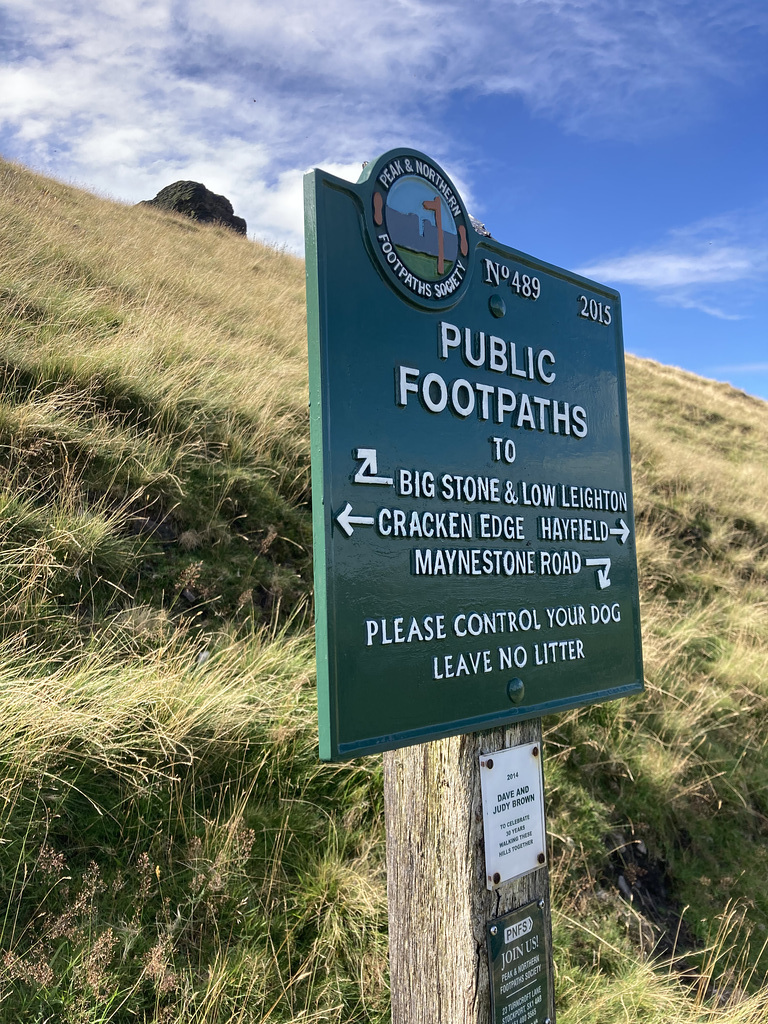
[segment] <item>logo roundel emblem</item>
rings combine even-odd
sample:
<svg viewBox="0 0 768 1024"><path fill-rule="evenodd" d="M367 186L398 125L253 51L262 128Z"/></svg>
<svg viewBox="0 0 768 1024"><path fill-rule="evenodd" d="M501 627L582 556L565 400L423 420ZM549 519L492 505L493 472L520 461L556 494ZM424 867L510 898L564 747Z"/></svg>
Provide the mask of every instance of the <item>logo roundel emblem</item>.
<svg viewBox="0 0 768 1024"><path fill-rule="evenodd" d="M367 202L366 219L370 244L374 257L385 277L401 295L422 308L443 309L455 304L469 284L474 232L462 200L449 178L435 162L417 151L403 149L390 151L365 168L360 180L369 182L370 192Z"/></svg>

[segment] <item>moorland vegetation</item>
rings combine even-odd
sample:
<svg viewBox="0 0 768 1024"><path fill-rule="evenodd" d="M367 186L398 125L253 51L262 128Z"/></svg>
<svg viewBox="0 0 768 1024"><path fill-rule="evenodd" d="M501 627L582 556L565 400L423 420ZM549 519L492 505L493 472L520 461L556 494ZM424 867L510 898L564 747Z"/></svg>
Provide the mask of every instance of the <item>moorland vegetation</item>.
<svg viewBox="0 0 768 1024"><path fill-rule="evenodd" d="M129 208L0 162L0 1020L45 1022L383 1022L389 1018L381 758L327 766L317 762L313 678L309 465L303 264L293 256L149 207ZM726 386L631 356L627 360L646 679L644 695L545 719L546 779L551 850L558 1014L560 1024L757 1024L768 1017L768 586L768 404Z"/></svg>

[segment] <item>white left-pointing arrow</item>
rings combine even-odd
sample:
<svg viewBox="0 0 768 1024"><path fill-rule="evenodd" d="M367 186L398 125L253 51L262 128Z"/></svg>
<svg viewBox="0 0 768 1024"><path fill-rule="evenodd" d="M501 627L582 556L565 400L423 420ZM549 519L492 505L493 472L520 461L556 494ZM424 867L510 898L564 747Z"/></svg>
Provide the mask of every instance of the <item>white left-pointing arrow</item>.
<svg viewBox="0 0 768 1024"><path fill-rule="evenodd" d="M348 538L353 534L355 525L364 526L374 525L375 520L374 517L364 516L351 516L352 508L351 503L347 502L344 508L335 517L337 522Z"/></svg>

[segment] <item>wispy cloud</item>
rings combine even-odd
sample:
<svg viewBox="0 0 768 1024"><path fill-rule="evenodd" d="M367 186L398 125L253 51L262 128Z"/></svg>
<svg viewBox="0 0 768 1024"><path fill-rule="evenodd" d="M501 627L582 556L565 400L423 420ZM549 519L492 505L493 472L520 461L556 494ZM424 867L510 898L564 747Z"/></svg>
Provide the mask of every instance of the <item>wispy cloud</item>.
<svg viewBox="0 0 768 1024"><path fill-rule="evenodd" d="M653 292L660 301L685 308L695 309L720 319L741 320L745 314L740 308L758 286L768 280L768 208L763 206L748 210L736 211L673 231L660 243L645 250L601 259L579 268L579 274L613 284L630 284Z"/></svg>
<svg viewBox="0 0 768 1024"><path fill-rule="evenodd" d="M731 365L724 365L710 368L710 372L720 374L728 374L732 373L736 374L745 373L768 373L768 362L754 362L752 363L746 363Z"/></svg>
<svg viewBox="0 0 768 1024"><path fill-rule="evenodd" d="M592 276L609 277L616 282L630 283L657 290L669 289L708 283L725 283L760 276L765 269L766 252L730 246L716 246L710 243L693 251L676 251L662 247L635 253L582 268L580 272Z"/></svg>
<svg viewBox="0 0 768 1024"><path fill-rule="evenodd" d="M453 0L390 0L385 6L346 0L251 0L189 0L185 5L166 0L0 0L0 148L8 155L132 201L149 197L175 177L195 177L228 194L254 233L301 245L300 176L306 166L335 164L354 178L362 161L404 141L451 160L446 167L463 187L461 160L444 110L454 92L519 96L536 112L590 137L639 136L708 115L718 83L743 81L760 72L768 9L742 0L698 0L695 10L684 0L646 0L641 9L628 0ZM685 267L668 267L667 273L685 274Z"/></svg>

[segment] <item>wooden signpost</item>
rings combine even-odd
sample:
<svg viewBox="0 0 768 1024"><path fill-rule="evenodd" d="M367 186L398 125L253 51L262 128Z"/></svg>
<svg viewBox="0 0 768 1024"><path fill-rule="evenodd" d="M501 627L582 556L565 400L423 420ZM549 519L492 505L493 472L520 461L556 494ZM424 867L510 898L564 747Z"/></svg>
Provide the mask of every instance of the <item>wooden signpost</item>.
<svg viewBox="0 0 768 1024"><path fill-rule="evenodd" d="M643 686L619 294L535 259L474 230L461 199L445 172L425 155L402 148L368 165L356 185L316 169L305 180L320 758L335 760L384 751L393 1022L540 1024L555 1020L542 778L541 715L637 692Z"/></svg>
<svg viewBox="0 0 768 1024"><path fill-rule="evenodd" d="M489 959L485 941L488 923L515 909L540 903L546 926L545 940L538 952L542 967L551 978L552 954L548 872L545 866L489 890L486 879L479 756L518 744L541 743L540 718L481 733L472 733L388 752L384 755L392 1020L398 1024L433 1024L437 1021L485 1024L492 1022ZM530 1019L538 1024L554 1019L551 984L548 999ZM528 1015L504 1017L504 1022L528 1021ZM519 963L532 958L524 946Z"/></svg>

